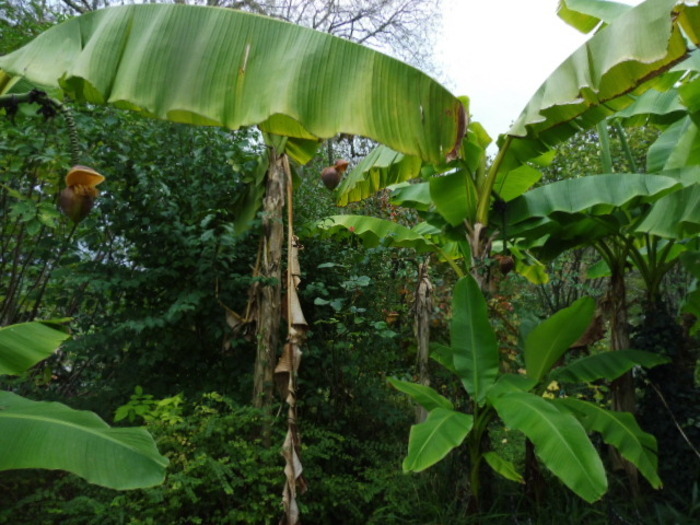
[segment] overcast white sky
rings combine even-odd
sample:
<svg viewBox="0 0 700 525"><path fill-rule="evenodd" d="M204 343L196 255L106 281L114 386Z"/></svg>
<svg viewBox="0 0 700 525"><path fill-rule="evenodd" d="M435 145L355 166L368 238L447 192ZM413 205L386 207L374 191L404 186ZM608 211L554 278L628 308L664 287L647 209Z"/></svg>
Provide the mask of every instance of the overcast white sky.
<svg viewBox="0 0 700 525"><path fill-rule="evenodd" d="M494 140L501 133L505 133L540 85L560 63L589 38L563 22L556 15L558 0L444 0L443 28L436 51L443 72L442 79L455 95L468 95L471 101L470 111L474 120L481 122ZM617 0L623 3L638 5L642 0Z"/></svg>

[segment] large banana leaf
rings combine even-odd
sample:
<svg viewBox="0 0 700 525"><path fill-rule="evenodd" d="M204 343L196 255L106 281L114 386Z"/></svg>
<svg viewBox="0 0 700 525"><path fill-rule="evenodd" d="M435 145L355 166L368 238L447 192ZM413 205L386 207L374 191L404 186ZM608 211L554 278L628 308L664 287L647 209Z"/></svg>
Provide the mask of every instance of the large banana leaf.
<svg viewBox="0 0 700 525"><path fill-rule="evenodd" d="M402 206L422 211L428 211L432 205L432 201L430 191L430 182L419 182L417 183L405 183L397 185L392 189L391 200L392 205Z"/></svg>
<svg viewBox="0 0 700 525"><path fill-rule="evenodd" d="M508 172L507 176L501 176L495 181L494 190L500 198L507 202L511 201L523 194L541 179L543 175L541 171L527 164L522 165Z"/></svg>
<svg viewBox="0 0 700 525"><path fill-rule="evenodd" d="M550 403L536 395L520 392L512 392L493 399L494 406L503 421L509 428L523 432L534 444L537 455L550 470L556 475L573 491L588 502L595 502L607 491L607 481L601 460L579 421L569 413L563 413Z"/></svg>
<svg viewBox="0 0 700 525"><path fill-rule="evenodd" d="M509 132L511 136L537 141L547 145L547 149L572 135L578 130L589 128L604 118L634 102L634 98L630 96L639 85L642 91L652 85L642 85L647 80L667 70L688 55L700 42L696 40L689 44L683 35L682 30L695 36L700 25L700 7L685 5L674 0L648 0L620 14L606 27L600 31L562 63L537 91Z"/></svg>
<svg viewBox="0 0 700 525"><path fill-rule="evenodd" d="M541 323L530 332L525 341L524 350L524 357L528 376L538 382L545 376L571 345L579 339L591 323L595 309L595 300L589 297L583 297L575 302L570 306L561 310Z"/></svg>
<svg viewBox="0 0 700 525"><path fill-rule="evenodd" d="M70 337L68 333L39 322L29 322L0 328L0 374L19 375L46 358L53 354L63 341Z"/></svg>
<svg viewBox="0 0 700 525"><path fill-rule="evenodd" d="M227 9L182 5L130 5L91 12L53 27L22 48L0 59L0 68L43 86L59 87L74 99L138 110L155 117L193 124L226 126L233 129L258 124L268 133L305 139L328 138L343 132L369 137L403 153L437 163L458 152L466 122L462 103L434 80L414 68L365 47L325 34L269 18Z"/></svg>
<svg viewBox="0 0 700 525"><path fill-rule="evenodd" d="M667 363L668 359L658 354L636 350L620 350L597 354L585 357L555 371L552 376L560 381L579 383L591 382L601 379L612 381L621 376L635 366L643 366L649 368Z"/></svg>
<svg viewBox="0 0 700 525"><path fill-rule="evenodd" d="M518 374L505 373L507 374L501 374L495 384L491 387L487 393L487 399L493 404L494 400L503 395L515 392L527 392L531 390L537 385L538 381L527 376Z"/></svg>
<svg viewBox="0 0 700 525"><path fill-rule="evenodd" d="M657 445L654 436L645 432L641 429L632 414L606 410L595 404L572 398L554 400L556 404L574 414L588 432L599 432L606 443L617 448L621 455L636 466L655 489L661 488L662 484L657 472Z"/></svg>
<svg viewBox="0 0 700 525"><path fill-rule="evenodd" d="M692 202L684 200L691 190L682 186L693 186L700 182L700 166L687 166L681 169L665 171L660 174L635 174L597 175L557 182L530 191L510 203L506 216L510 224L506 230L510 236L535 241L537 245L533 247L538 257L545 259L553 258L563 251L584 244L590 244L610 235L619 235L634 229L670 237L675 237L696 231ZM678 203L667 209L665 202ZM650 214L645 221L644 213ZM672 213L664 210L673 209Z"/></svg>
<svg viewBox="0 0 700 525"><path fill-rule="evenodd" d="M465 220L472 224L476 212L478 196L476 186L466 170L459 170L447 175L430 178L429 185L431 198L439 214L452 226L463 224Z"/></svg>
<svg viewBox="0 0 700 525"><path fill-rule="evenodd" d="M683 103L688 109L690 113L695 114L696 122L698 117L697 113L700 109L700 76L697 75L697 71L695 71L693 75L689 75L688 80L678 88Z"/></svg>
<svg viewBox="0 0 700 525"><path fill-rule="evenodd" d="M454 350L450 347L433 341L430 345L430 357L448 370L456 375L457 373L454 366Z"/></svg>
<svg viewBox="0 0 700 525"><path fill-rule="evenodd" d="M536 158L582 129L590 129L605 118L635 102L635 96L654 86L654 80L690 54L700 42L700 8L672 0L648 0L619 15L562 63L539 88L500 144L501 150L489 174L488 181L480 203L478 215L481 222L487 219L486 198L497 178L501 178L531 159ZM684 32L690 37L691 41L686 40Z"/></svg>
<svg viewBox="0 0 700 525"><path fill-rule="evenodd" d="M622 119L626 126L641 126L650 120L662 124L669 124L687 114L687 107L683 105L678 90L674 89L663 91L654 89L650 89L637 98L634 103L616 114L615 118ZM648 166L647 171L652 172L661 170L656 168L650 169Z"/></svg>
<svg viewBox="0 0 700 525"><path fill-rule="evenodd" d="M665 196L657 201L654 207L638 226L637 231L651 234L666 238L681 239L690 237L700 232L700 183L680 190Z"/></svg>
<svg viewBox="0 0 700 525"><path fill-rule="evenodd" d="M419 472L433 465L441 460L453 449L461 444L473 426L473 416L444 408L435 408L429 412L427 419L422 423L414 425L410 429L408 454L403 463L404 472L414 471Z"/></svg>
<svg viewBox="0 0 700 525"><path fill-rule="evenodd" d="M663 133L649 149L647 156L647 168L650 172L680 168L690 165L700 165L700 131L689 115L673 124L667 129Z"/></svg>
<svg viewBox="0 0 700 525"><path fill-rule="evenodd" d="M602 23L608 24L631 8L629 5L619 3L607 0L560 0L557 13L560 18L573 27L584 33L588 33L600 25Z"/></svg>
<svg viewBox="0 0 700 525"><path fill-rule="evenodd" d="M486 302L475 279L468 275L458 281L454 288L452 304L453 316L450 327L451 341L451 346L453 350L453 360L456 371L470 395L476 403L482 404L485 398L487 390L495 383L499 368L499 356L497 339L493 330L490 326Z"/></svg>
<svg viewBox="0 0 700 525"><path fill-rule="evenodd" d="M538 218L549 217L557 213L570 214L584 212L596 215L602 215L612 212L615 208L628 207L655 200L664 194L680 186L679 181L672 177L644 174L607 174L603 175L592 175L575 179L567 179L533 189L509 203L507 218L512 225Z"/></svg>
<svg viewBox="0 0 700 525"><path fill-rule="evenodd" d="M687 71L700 72L700 49L696 49L695 51L691 52L690 56L685 60L680 63L671 70L673 71L681 71L685 72Z"/></svg>
<svg viewBox="0 0 700 525"><path fill-rule="evenodd" d="M9 392L0 392L0 470L32 468L59 469L75 473L92 483L116 489L130 489L148 487L162 483L168 460L159 454L151 435L144 428L111 428L96 415L90 412L74 410L60 403L31 401Z"/></svg>

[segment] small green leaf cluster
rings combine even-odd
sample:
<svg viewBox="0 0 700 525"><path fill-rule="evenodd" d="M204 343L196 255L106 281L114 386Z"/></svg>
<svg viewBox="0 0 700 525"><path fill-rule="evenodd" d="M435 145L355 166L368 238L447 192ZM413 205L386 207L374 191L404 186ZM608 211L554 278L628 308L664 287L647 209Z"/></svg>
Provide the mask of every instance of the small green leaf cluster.
<svg viewBox="0 0 700 525"><path fill-rule="evenodd" d="M154 399L154 395L144 394L142 387L138 384L128 403L117 408L114 418L115 422L121 421L125 419L132 423L138 418L146 422L157 420L169 423L183 422L182 409L183 398L181 394L174 396L158 400Z"/></svg>

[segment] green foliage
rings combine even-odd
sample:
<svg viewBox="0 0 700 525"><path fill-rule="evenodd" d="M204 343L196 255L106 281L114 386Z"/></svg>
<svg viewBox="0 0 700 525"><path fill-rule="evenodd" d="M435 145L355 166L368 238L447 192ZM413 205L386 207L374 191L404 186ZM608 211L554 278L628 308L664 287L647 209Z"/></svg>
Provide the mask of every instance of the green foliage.
<svg viewBox="0 0 700 525"><path fill-rule="evenodd" d="M442 408L446 410L452 410L454 406L451 401L439 394L429 387L424 385L401 381L395 378L389 378L388 380L391 385L398 390L408 395L425 408L430 411L436 408Z"/></svg>
<svg viewBox="0 0 700 525"><path fill-rule="evenodd" d="M538 456L549 469L574 492L588 502L597 501L607 490L607 482L602 462L583 428L575 418L561 411L541 397L527 392L510 392L494 399L493 405L506 426L522 432L535 445Z"/></svg>
<svg viewBox="0 0 700 525"><path fill-rule="evenodd" d="M33 468L58 469L75 473L92 483L120 490L147 487L162 483L168 460L160 455L151 436L144 428L111 428L94 413L74 410L60 403L31 401L9 392L0 391L0 423L1 439L0 470Z"/></svg>
<svg viewBox="0 0 700 525"><path fill-rule="evenodd" d="M641 472L654 488L661 488L662 483L657 473L657 445L654 437L642 431L635 420L632 414L607 410L593 404L574 398L565 398L557 401L567 409L574 413L579 412L578 418L588 432L599 431L606 442L619 450L623 457L637 466Z"/></svg>
<svg viewBox="0 0 700 525"><path fill-rule="evenodd" d="M564 308L583 296L590 296L597 298L602 294L604 287L604 279L600 276L595 274L596 270L602 266L604 271L610 272L604 263L592 248L581 248L567 251L546 264L546 271L549 278L547 282L535 287L533 291L535 297L529 296L528 299L533 301L531 307L535 312L543 311L551 315Z"/></svg>
<svg viewBox="0 0 700 525"><path fill-rule="evenodd" d="M524 483L524 480L522 476L517 470L514 464L504 458L497 453L492 451L483 453L483 458L493 470L502 476L506 479L520 483Z"/></svg>
<svg viewBox="0 0 700 525"><path fill-rule="evenodd" d="M607 352L583 357L553 372L553 377L560 381L577 382L592 382L602 378L613 381L636 366L644 366L650 368L667 363L668 359L655 353L635 350L619 350L614 352Z"/></svg>
<svg viewBox="0 0 700 525"><path fill-rule="evenodd" d="M416 492L428 494L427 489L419 484L407 487L401 476L396 475L402 452L399 440L379 439L370 439L347 430L342 433L318 426L308 426L304 436L303 458L305 475L314 484L301 500L302 511L307 518L305 522L316 524L334 523L340 515L347 524L382 523L386 512L397 512L397 502L404 498L411 498ZM410 512L404 515L412 520ZM386 430L376 427L383 434Z"/></svg>
<svg viewBox="0 0 700 525"><path fill-rule="evenodd" d="M170 463L165 484L155 488L120 494L87 485L71 477L5 477L0 484L0 523L55 523L79 524L242 523L276 523L279 517L280 487L279 470L282 463L277 446L266 447L261 440L260 431L265 415L255 409L239 405L217 393L204 394L193 402L176 395L176 401L151 397L143 391L134 394L126 407L149 406L142 416ZM416 515L430 516L429 510L406 504L417 493L434 498L432 484L441 482L430 476L406 481L395 473L401 461L401 447L396 424L384 425L378 420L386 414L380 414L372 428L360 428L354 433L345 428L342 419L337 417L323 425L319 414L311 412L304 420L304 464L306 477L314 483L300 502L309 523L331 523L339 514L347 524L382 523L412 523ZM371 439L364 433L385 435L390 426L396 428L396 439ZM272 442L282 441L282 420L273 423ZM393 415L407 422L402 409ZM29 495L25 489L35 487Z"/></svg>
<svg viewBox="0 0 700 525"><path fill-rule="evenodd" d="M597 130L589 130L575 134L570 140L559 145L554 149L556 153L551 163L543 169L543 177L540 185L566 179L583 177L589 174L604 173L600 159L600 142ZM659 137L659 130L651 126L625 128L622 136L622 127L612 126L609 130L611 134L610 148L612 157L612 162L616 172L623 173L637 173L646 171L646 156L648 148ZM626 155L622 144L626 140L632 153L632 164Z"/></svg>
<svg viewBox="0 0 700 525"><path fill-rule="evenodd" d="M584 332L590 324L595 310L595 301L588 297L584 297L575 302L567 308L559 311L533 329L527 336L524 345L524 357L528 376L539 382L549 372L565 351L569 349ZM566 326L566 330L561 329Z"/></svg>
<svg viewBox="0 0 700 525"><path fill-rule="evenodd" d="M78 118L86 145L86 159L108 175L105 191L92 215L72 233L53 205L69 162L58 119L43 124L19 116L17 128L3 122L0 161L0 238L3 248L1 323L31 320L37 316L73 316L76 338L46 366L47 397L76 396L76 402L105 409L132 398L118 409L115 420L144 420L168 449L172 471L166 486L119 497L54 473L41 479L14 473L0 481L0 504L0 521L36 523L172 523L175 516L184 523L261 523L277 521L279 457L259 442L261 415L239 406L249 395L252 344L248 325L230 330L223 313L243 312L256 248L241 233L258 223L240 225L262 193L257 136L246 132L233 134L140 120L116 112L86 108ZM301 501L306 522L387 523L470 523L465 514L465 460L477 474L482 459L507 479L520 481L521 454L504 446L484 451L497 411L514 432L521 431L536 444L545 463L583 497L595 500L604 486L585 431L597 431L635 461L654 485L658 485L651 442L632 420L571 398L557 406L550 370L589 318L590 300L536 327L524 347L527 376L503 374L523 363L521 354L498 362L515 343L493 335L485 303L472 283L456 285L452 347L443 346L442 361L458 372L471 398L451 388L438 371L432 391L396 379L393 384L434 411L421 430L447 438L427 463L448 456L427 473L397 477L399 432L411 418L410 408L386 391L385 375L411 376L415 352L409 323L410 293L405 290L415 275L411 251L387 249L390 240L379 235L369 251L347 237L332 248L312 237L305 238L303 303L313 327L306 347L300 387L305 471L313 489ZM548 100L536 95L518 125L530 137L505 139L507 154L495 161L490 184L507 201L537 181L546 158L524 164L550 146L632 101L629 82L665 68L645 58L627 34L654 34L646 42L665 62L674 62L686 48L670 20L693 38L693 6L671 18L669 2L647 2L636 11L663 11L664 16L643 17L612 29L620 41L612 51L598 39L579 53L585 68L609 58L582 98L572 76L558 71L546 85ZM470 259L462 223L490 205L492 194L484 182L486 134L474 123L469 130L463 170L435 178L420 188L433 190L437 213L413 236L393 222L379 232L399 231L407 245L421 246L441 233L462 241L457 253ZM571 381L610 379L634 365L660 362L649 354L633 353L575 363L565 373ZM419 169L416 159L386 151L370 180L345 180L362 193L411 176ZM615 514L558 492L541 515L555 522L614 519ZM695 135L671 129L655 149L652 165L676 166L696 157ZM297 187L297 213L310 221L337 212L308 169ZM561 153L567 162L555 176L562 179L596 171L597 152L574 145ZM643 157L623 155L625 137L612 128L613 166L645 166ZM38 4L10 4L25 33L6 38L7 21L0 21L4 48L34 31L32 18L17 6ZM513 501L501 502L502 511L483 517L496 522L516 518ZM424 211L431 205L413 184L401 190ZM578 17L588 1L566 1L569 19ZM383 213L389 209L386 196L366 205L365 211ZM562 230L585 238L589 231L569 220ZM683 412L680 423L690 432L697 426L695 415ZM693 516L693 507L678 513L669 505L658 516ZM697 406L683 389L672 405ZM29 392L37 378L12 383ZM438 274L438 296L452 283ZM572 300L550 301L550 315ZM433 316L438 323L450 308L441 304ZM430 446L430 440L412 437L412 445ZM198 119L201 115L173 113L172 118ZM541 265L525 268L542 280ZM509 313L495 309L506 327ZM498 217L506 237L505 210ZM630 32L629 24L650 28ZM606 385L592 384L589 388L600 392ZM467 435L468 447L455 447ZM495 296L489 307L506 300ZM590 197L593 189L573 195ZM625 64L611 67L621 56Z"/></svg>
<svg viewBox="0 0 700 525"><path fill-rule="evenodd" d="M118 422L124 419L134 422L137 418L141 418L147 422L158 420L172 424L183 422L180 406L183 402L183 397L179 394L175 396L159 400L155 400L153 395L143 393L143 388L140 386L136 386L135 391L132 395L128 403L118 408L115 413L114 420Z"/></svg>
<svg viewBox="0 0 700 525"><path fill-rule="evenodd" d="M54 268L43 298L53 309L48 312L74 317L75 341L66 347L65 359L73 366L58 368L58 388L73 383L79 374L83 380L101 382L106 375L114 378L93 402L111 407L138 384L148 384L155 395L166 396L175 384L194 390L206 388L192 383L191 378L201 378L210 387L221 386L233 376L244 380L245 366L234 365L235 359L221 359L236 349L243 363L251 358L242 351L250 344L241 333L232 333L225 323L225 306L234 311L245 313L246 297L238 291L250 282L250 268L256 254L253 243L244 243L235 226L237 209L230 207L257 168L259 150L252 132L233 134L212 128L196 128L145 120L111 110L87 109L77 118L82 137L89 138L89 164L98 167L108 177L93 213L75 230L76 241L51 246L51 250L64 250Z"/></svg>
<svg viewBox="0 0 700 525"><path fill-rule="evenodd" d="M410 431L408 452L403 464L403 472L419 472L431 466L441 460L454 448L460 445L472 428L474 420L473 416L450 409L439 407L430 409L426 421L413 425Z"/></svg>
<svg viewBox="0 0 700 525"><path fill-rule="evenodd" d="M144 525L166 523L243 523L258 524L276 521L278 515L280 458L277 449L263 446L260 436L260 429L265 415L252 408L240 406L218 393L212 392L203 395L194 402L171 403L161 399L144 415L149 429L155 436L161 450L170 461L167 478L163 486L120 494L90 487L73 478L59 477L30 496L22 494L22 479L4 480L4 504L0 506L0 523L12 516L22 516L26 523L56 523L83 524L92 523ZM275 439L281 439L280 430L275 430Z"/></svg>
<svg viewBox="0 0 700 525"><path fill-rule="evenodd" d="M700 500L697 482L694 482L691 487L686 488L690 493L690 498L675 494L673 500L661 504L657 503L654 509L654 514L645 522L655 525L663 525L669 523L696 523L700 521Z"/></svg>
<svg viewBox="0 0 700 525"><path fill-rule="evenodd" d="M3 247L0 263L3 275L0 299L0 322L4 325L30 321L36 318L64 317L63 313L41 310L51 273L59 264L62 257L70 253L70 226L60 218L54 202L62 179L67 170L69 161L67 137L61 135L61 120L56 118L43 122L38 119L16 115L15 124L4 118L0 119L0 183L0 238Z"/></svg>
<svg viewBox="0 0 700 525"><path fill-rule="evenodd" d="M477 404L483 404L487 391L495 381L498 373L499 357L496 337L489 323L486 301L480 291L477 282L472 278L465 278L460 280L453 290L453 315L450 331L453 364L467 391Z"/></svg>
<svg viewBox="0 0 700 525"><path fill-rule="evenodd" d="M152 486L162 482L167 460L159 455L152 437L142 428L112 429L94 413L74 410L60 403L30 401L12 392L0 391L0 470L37 468L66 470L82 477L92 483L117 489L130 489ZM40 323L26 323L0 328L0 374L21 374L54 352L69 336L65 332Z"/></svg>
<svg viewBox="0 0 700 525"><path fill-rule="evenodd" d="M466 439L471 458L471 490L478 501L480 491L479 466L486 451L481 440L491 422L498 416L507 427L522 432L534 444L537 455L547 467L577 495L589 502L599 500L607 489L607 481L601 460L586 431L601 432L606 441L619 447L625 457L636 463L654 486L659 486L660 482L655 470L656 458L656 444L654 438L642 432L633 419L619 418L602 411L592 411L596 407L582 400L563 410L550 399L555 397L546 390L552 379L552 369L571 344L581 336L590 323L594 312L594 300L583 298L536 326L526 338L523 349L527 376L493 372L488 358L496 352L495 334L489 323L486 303L475 280L470 276L460 280L455 289L451 330L451 350L454 369L471 398L470 416L434 404L438 392L427 395L424 389L414 391L398 384L401 390L420 402L428 400L431 407L427 421L412 427L404 469L419 471L438 461ZM499 473L512 480L518 480L517 472L504 460L500 461L492 454L487 462ZM627 361L609 359L604 367L584 367L588 370L607 370L612 367L619 375L626 370ZM638 353L645 365L655 365L663 361L648 358L647 354ZM482 391L475 389L474 384L485 384ZM455 420L458 414L466 417L459 423ZM486 401L480 401L479 392L483 392ZM460 360L471 364L467 367L459 364ZM479 339L468 334L479 332ZM440 360L446 360L444 348ZM585 430L579 419L587 422ZM594 381L605 376L587 378ZM626 357L631 360L638 354L633 354ZM609 353L602 356L613 356L617 353Z"/></svg>

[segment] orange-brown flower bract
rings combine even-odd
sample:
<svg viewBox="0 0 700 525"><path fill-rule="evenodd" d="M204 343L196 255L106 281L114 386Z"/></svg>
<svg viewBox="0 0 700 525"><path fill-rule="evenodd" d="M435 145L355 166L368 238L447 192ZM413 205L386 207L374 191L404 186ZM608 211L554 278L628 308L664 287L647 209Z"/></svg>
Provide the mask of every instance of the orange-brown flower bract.
<svg viewBox="0 0 700 525"><path fill-rule="evenodd" d="M335 189L341 181L343 173L348 169L349 162L339 158L334 166L327 167L322 171L321 176L324 185L330 190Z"/></svg>
<svg viewBox="0 0 700 525"><path fill-rule="evenodd" d="M515 267L515 261L513 257L509 255L502 255L500 254L495 256L498 262L500 270L503 275L506 275L512 271Z"/></svg>
<svg viewBox="0 0 700 525"><path fill-rule="evenodd" d="M90 212L100 191L95 187L106 179L93 169L85 166L75 165L69 172L66 177L66 183L67 187L61 191L59 198L59 207L74 223L78 223L84 219Z"/></svg>

